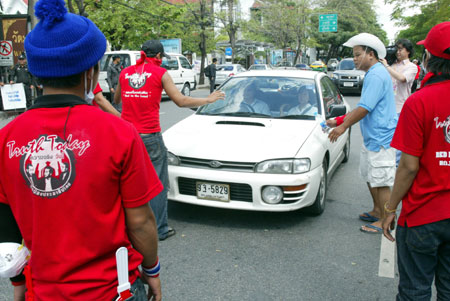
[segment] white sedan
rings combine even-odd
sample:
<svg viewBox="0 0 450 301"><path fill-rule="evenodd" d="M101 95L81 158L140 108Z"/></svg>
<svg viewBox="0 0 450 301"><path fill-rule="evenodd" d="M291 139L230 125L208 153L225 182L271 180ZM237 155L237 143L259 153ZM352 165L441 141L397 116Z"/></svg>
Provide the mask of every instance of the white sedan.
<svg viewBox="0 0 450 301"><path fill-rule="evenodd" d="M328 178L341 162L348 160L350 148L350 136L348 130L334 143L329 142L327 130L322 127L325 120L344 114L349 111L349 106L326 74L312 71L294 70L268 70L266 71L253 71L237 74L224 84L221 89L226 95L225 99L200 107L196 113L174 125L164 133L164 139L169 152L169 174L170 188L168 198L175 201L199 205L233 209L264 211L289 211L307 207L311 214L321 214L325 206Z"/></svg>
<svg viewBox="0 0 450 301"><path fill-rule="evenodd" d="M229 78L233 76L242 72L245 72L246 70L242 65L238 64L224 64L222 65L217 65L216 68L216 75L215 84L216 86L220 85L226 81Z"/></svg>

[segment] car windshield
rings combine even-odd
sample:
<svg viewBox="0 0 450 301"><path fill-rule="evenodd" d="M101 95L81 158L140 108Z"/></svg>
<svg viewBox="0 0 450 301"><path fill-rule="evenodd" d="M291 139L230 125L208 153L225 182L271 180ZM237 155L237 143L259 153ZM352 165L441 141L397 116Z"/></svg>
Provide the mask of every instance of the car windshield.
<svg viewBox="0 0 450 301"><path fill-rule="evenodd" d="M353 60L344 60L340 62L339 66L339 70L351 70L355 69L355 66Z"/></svg>
<svg viewBox="0 0 450 301"><path fill-rule="evenodd" d="M266 69L265 65L254 65L249 68L251 70L264 70Z"/></svg>
<svg viewBox="0 0 450 301"><path fill-rule="evenodd" d="M233 71L233 66L229 65L219 65L218 67L217 65L217 70L222 71Z"/></svg>
<svg viewBox="0 0 450 301"><path fill-rule="evenodd" d="M234 77L227 81L220 89L226 94L225 99L216 101L216 102L202 106L197 110L197 114L202 115L270 118L287 119L315 119L315 114L319 112L318 105L318 97L313 79L282 77Z"/></svg>

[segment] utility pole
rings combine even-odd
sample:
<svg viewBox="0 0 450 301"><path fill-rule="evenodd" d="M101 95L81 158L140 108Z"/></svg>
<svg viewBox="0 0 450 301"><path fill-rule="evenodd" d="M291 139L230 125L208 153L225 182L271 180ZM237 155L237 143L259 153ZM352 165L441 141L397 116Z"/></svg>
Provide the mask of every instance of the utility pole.
<svg viewBox="0 0 450 301"><path fill-rule="evenodd" d="M28 15L30 19L30 26L29 31L30 31L35 27L38 22L38 20L34 13L34 8L36 0L28 0Z"/></svg>

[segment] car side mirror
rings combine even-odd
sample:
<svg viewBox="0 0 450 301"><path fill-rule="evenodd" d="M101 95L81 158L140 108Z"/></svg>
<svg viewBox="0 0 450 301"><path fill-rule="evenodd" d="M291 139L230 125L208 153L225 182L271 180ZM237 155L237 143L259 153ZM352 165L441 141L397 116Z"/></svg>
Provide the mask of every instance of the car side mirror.
<svg viewBox="0 0 450 301"><path fill-rule="evenodd" d="M344 115L347 113L347 109L345 105L331 105L327 114L326 115L326 119L332 118Z"/></svg>

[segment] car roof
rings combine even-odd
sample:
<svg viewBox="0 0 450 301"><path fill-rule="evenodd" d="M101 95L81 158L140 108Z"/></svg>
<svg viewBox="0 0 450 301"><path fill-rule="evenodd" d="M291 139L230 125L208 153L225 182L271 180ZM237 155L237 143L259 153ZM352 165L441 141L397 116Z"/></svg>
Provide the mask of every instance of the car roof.
<svg viewBox="0 0 450 301"><path fill-rule="evenodd" d="M256 70L254 71L252 70L236 74L234 77L249 77L254 76L265 77L269 76L280 77L296 77L301 78L314 79L319 72L315 71L303 70L290 70L278 69L274 69L272 70Z"/></svg>

